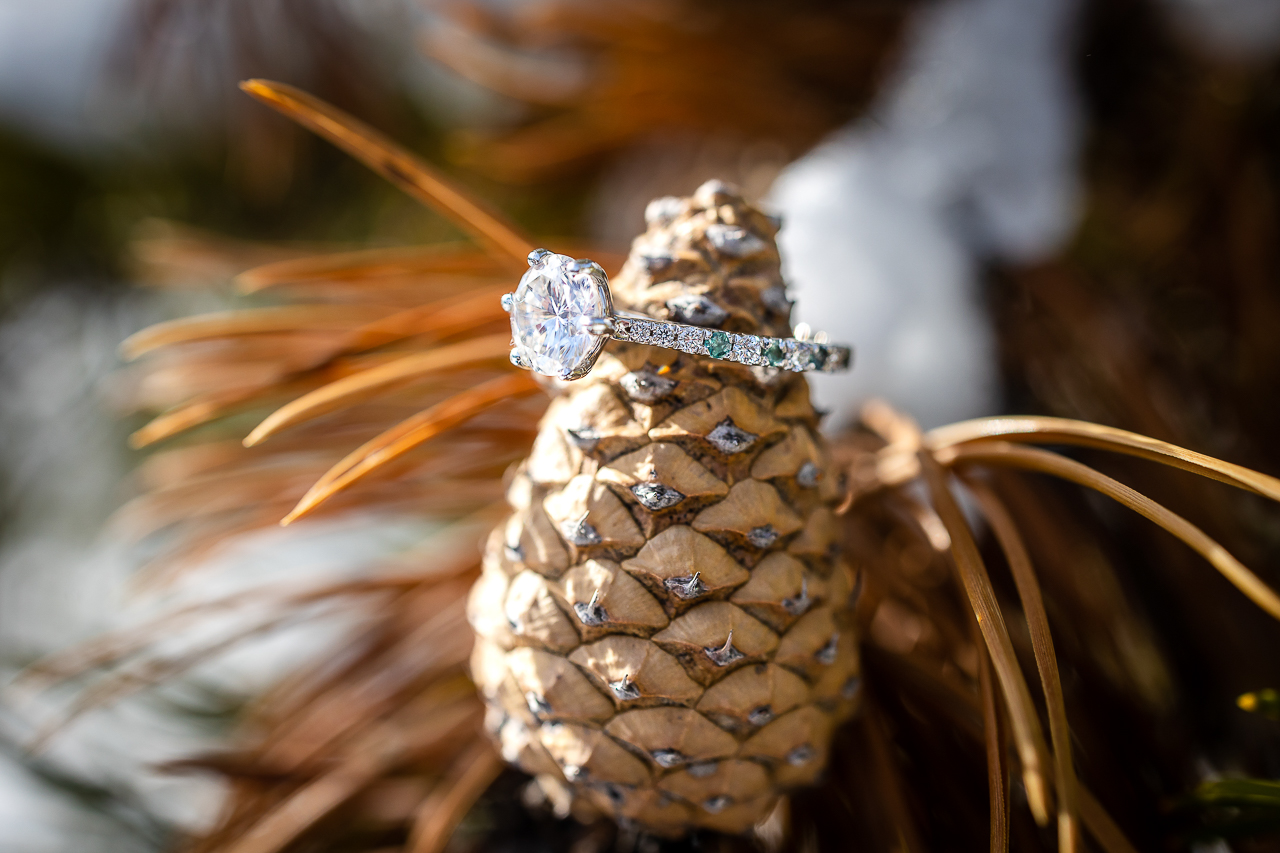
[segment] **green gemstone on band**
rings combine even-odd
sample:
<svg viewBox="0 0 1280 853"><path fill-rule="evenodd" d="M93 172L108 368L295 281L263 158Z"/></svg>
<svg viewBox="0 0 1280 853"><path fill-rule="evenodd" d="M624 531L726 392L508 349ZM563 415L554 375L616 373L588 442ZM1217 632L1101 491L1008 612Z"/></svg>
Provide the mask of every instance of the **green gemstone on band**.
<svg viewBox="0 0 1280 853"><path fill-rule="evenodd" d="M728 333L721 331L717 331L710 334L705 343L708 355L714 358L722 359L727 357L731 352L731 341Z"/></svg>
<svg viewBox="0 0 1280 853"><path fill-rule="evenodd" d="M767 364L774 367L779 367L783 366L787 355L780 341L772 341L768 346L763 349L762 354Z"/></svg>
<svg viewBox="0 0 1280 853"><path fill-rule="evenodd" d="M828 355L827 346L814 344L811 348L809 354L809 362L813 369L818 370L822 369L826 362Z"/></svg>

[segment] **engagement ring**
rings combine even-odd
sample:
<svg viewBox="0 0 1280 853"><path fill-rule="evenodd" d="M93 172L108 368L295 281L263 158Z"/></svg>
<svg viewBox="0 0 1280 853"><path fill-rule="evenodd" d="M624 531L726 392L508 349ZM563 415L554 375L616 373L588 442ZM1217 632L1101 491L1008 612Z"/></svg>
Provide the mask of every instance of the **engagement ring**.
<svg viewBox="0 0 1280 853"><path fill-rule="evenodd" d="M661 320L614 309L607 276L599 264L538 249L529 254L529 269L522 277L515 292L502 296L502 306L511 316L513 347L510 356L512 363L535 372L565 380L580 379L590 371L608 339L660 347L753 366L763 366L799 372L811 371L836 372L850 368L851 348L827 343L822 333L811 337L803 324L798 325L794 339L735 333Z"/></svg>

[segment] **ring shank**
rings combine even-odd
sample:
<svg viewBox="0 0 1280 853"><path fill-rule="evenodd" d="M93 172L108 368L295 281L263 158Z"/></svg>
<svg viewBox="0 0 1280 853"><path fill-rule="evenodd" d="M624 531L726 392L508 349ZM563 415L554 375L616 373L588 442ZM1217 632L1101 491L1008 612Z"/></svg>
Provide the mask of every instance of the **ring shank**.
<svg viewBox="0 0 1280 853"><path fill-rule="evenodd" d="M611 336L614 340L660 347L752 366L766 366L798 372L817 371L831 373L849 369L853 353L850 347L793 338L781 338L735 333L649 318L620 312L615 316Z"/></svg>

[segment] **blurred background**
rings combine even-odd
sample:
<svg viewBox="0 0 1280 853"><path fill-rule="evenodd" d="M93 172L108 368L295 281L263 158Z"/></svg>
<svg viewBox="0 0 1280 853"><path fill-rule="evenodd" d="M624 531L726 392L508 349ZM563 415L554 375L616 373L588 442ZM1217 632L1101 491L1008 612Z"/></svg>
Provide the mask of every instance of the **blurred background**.
<svg viewBox="0 0 1280 853"><path fill-rule="evenodd" d="M882 396L929 427L982 414L1036 412L1121 426L1280 476L1280 4L1272 0L456 0L0 0L0 678L6 680L39 657L172 607L287 577L350 577L423 541L423 521L405 512L352 513L304 531L253 533L214 553L197 577L157 594L135 581L156 545L132 535L116 511L139 492L145 453L129 449L128 434L146 422L115 348L129 334L157 320L241 304L225 282L252 265L314 252L459 240L462 234L340 153L240 93L237 81L262 76L308 89L401 141L542 239L624 253L651 199L724 178L782 218L781 247L798 319L858 346L857 370L816 385L832 431L849 424L867 397ZM220 743L237 711L293 668L341 639L344 615L272 632L153 689L86 716L37 754L24 747L66 697L6 694L0 705L0 852L157 850L214 818L221 791L211 778L165 773L163 764ZM1152 788L1233 771L1280 777L1280 730L1235 708L1235 695L1280 684L1280 632L1192 555L1118 511L1063 494L1063 511L1099 535L1116 578L1103 594L1131 600L1135 621L1123 691L1093 699L1123 716L1131 702L1153 710L1160 727L1141 733L1181 759ZM1280 520L1257 502L1135 465L1112 464L1214 534L1274 586L1280 579ZM1144 838L1164 842L1173 830L1151 822Z"/></svg>

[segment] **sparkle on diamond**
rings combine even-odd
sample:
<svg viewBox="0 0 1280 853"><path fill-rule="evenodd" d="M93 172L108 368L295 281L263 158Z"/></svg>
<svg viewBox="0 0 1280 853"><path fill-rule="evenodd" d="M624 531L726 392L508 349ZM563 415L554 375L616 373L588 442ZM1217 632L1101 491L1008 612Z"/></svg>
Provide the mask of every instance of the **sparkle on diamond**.
<svg viewBox="0 0 1280 853"><path fill-rule="evenodd" d="M534 371L545 375L561 377L572 373L594 350L598 338L586 328L592 319L606 316L603 294L595 281L585 272L575 272L570 269L572 259L564 255L548 254L524 274L514 295L511 314L512 335L516 345L526 354Z"/></svg>

